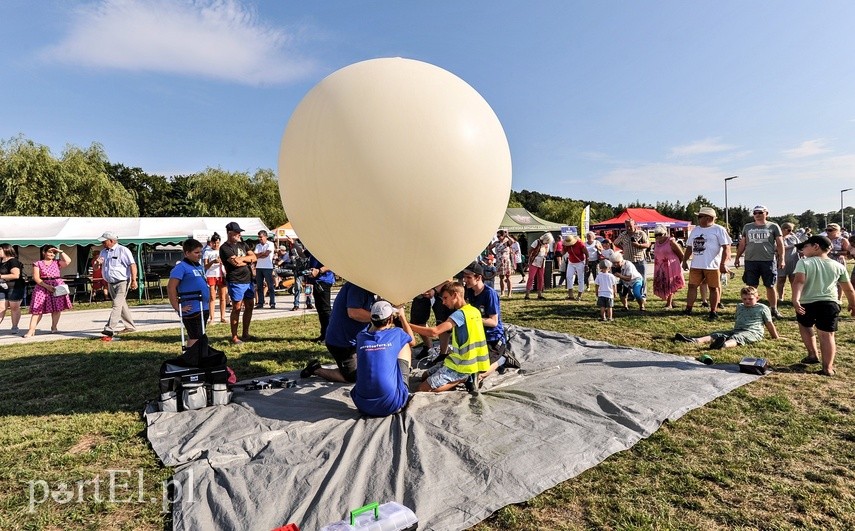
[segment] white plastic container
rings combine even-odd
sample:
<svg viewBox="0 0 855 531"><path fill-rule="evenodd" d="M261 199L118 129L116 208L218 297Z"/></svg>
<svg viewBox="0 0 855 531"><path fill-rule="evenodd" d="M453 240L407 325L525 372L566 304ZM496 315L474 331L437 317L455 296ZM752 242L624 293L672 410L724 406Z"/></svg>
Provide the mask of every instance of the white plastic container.
<svg viewBox="0 0 855 531"><path fill-rule="evenodd" d="M355 510L351 511L349 521L342 520L323 527L320 531L409 531L417 529L418 519L413 511L406 507L395 502L390 502L380 505L375 502Z"/></svg>

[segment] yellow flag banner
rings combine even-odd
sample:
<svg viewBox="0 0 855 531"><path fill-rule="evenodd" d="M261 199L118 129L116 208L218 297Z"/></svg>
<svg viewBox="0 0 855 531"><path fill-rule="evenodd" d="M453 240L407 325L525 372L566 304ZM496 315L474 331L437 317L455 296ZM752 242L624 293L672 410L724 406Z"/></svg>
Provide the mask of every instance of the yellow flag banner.
<svg viewBox="0 0 855 531"><path fill-rule="evenodd" d="M585 235L590 229L590 205L588 205L582 210L580 224L581 235Z"/></svg>

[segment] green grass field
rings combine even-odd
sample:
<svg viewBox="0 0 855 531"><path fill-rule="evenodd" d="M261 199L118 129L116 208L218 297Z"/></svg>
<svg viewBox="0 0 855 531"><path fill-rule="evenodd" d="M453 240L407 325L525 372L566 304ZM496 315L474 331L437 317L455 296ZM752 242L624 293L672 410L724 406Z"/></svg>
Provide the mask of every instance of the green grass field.
<svg viewBox="0 0 855 531"><path fill-rule="evenodd" d="M475 530L605 529L855 529L855 364L852 359L855 320L843 319L838 334L838 374L833 378L819 376L817 366L800 365L804 352L790 305L784 302L778 328L784 339L712 353L717 362L734 363L744 356L768 357L776 371L668 424L630 450L614 455L598 466L522 504L504 507ZM135 334L116 344L81 339L0 347L0 373L3 379L0 401L0 529L169 529L168 504L163 505L163 484L172 472L160 466L143 435L142 405L157 394L157 373L162 360L178 354L177 330ZM694 357L708 351L696 345L670 341L676 331L696 336L731 325L740 282L732 282L725 292L727 306L719 323L662 310L663 302L651 298L647 313L616 311L615 323L599 323L591 292L583 302L567 302L564 289L548 291L546 301L523 301L521 295L503 303L504 321L522 326L550 329L617 344ZM236 347L228 346L226 325L213 326L208 333L217 347L225 350L240 379L299 368L312 357L325 357L326 349L309 341L319 331L315 316L257 322L252 328L259 341Z"/></svg>

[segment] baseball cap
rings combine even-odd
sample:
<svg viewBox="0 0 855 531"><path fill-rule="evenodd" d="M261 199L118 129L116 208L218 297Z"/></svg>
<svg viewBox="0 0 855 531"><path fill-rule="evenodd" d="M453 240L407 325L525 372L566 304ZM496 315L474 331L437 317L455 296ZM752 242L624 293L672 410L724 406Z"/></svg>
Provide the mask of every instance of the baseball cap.
<svg viewBox="0 0 855 531"><path fill-rule="evenodd" d="M97 239L102 242L108 240L118 240L118 237L116 233L112 231L106 231Z"/></svg>
<svg viewBox="0 0 855 531"><path fill-rule="evenodd" d="M826 226L825 231L832 230L840 230L840 225L836 223L830 223Z"/></svg>
<svg viewBox="0 0 855 531"><path fill-rule="evenodd" d="M464 273L469 273L480 276L483 276L483 267L476 262L472 262L464 269Z"/></svg>
<svg viewBox="0 0 855 531"><path fill-rule="evenodd" d="M709 207L701 207L697 213L696 211L696 215L701 216L701 215L710 216L714 218L718 216L716 212L713 208Z"/></svg>
<svg viewBox="0 0 855 531"><path fill-rule="evenodd" d="M826 251L830 249L832 245L832 243L829 238L819 235L815 235L810 237L806 240L796 245L796 248L800 250L803 249L806 245L817 244L821 248Z"/></svg>
<svg viewBox="0 0 855 531"><path fill-rule="evenodd" d="M764 206L762 205L758 205L753 208L752 212L762 211L766 213L768 213L768 209Z"/></svg>
<svg viewBox="0 0 855 531"><path fill-rule="evenodd" d="M234 222L229 222L225 227L227 232L242 232L245 230L240 227L238 223Z"/></svg>
<svg viewBox="0 0 855 531"><path fill-rule="evenodd" d="M281 250L286 250L287 252L287 247L284 245L279 245L278 249Z"/></svg>
<svg viewBox="0 0 855 531"><path fill-rule="evenodd" d="M385 320L392 316L395 311L393 306L389 302L384 300L381 300L374 303L371 308L371 317L372 321L380 321Z"/></svg>

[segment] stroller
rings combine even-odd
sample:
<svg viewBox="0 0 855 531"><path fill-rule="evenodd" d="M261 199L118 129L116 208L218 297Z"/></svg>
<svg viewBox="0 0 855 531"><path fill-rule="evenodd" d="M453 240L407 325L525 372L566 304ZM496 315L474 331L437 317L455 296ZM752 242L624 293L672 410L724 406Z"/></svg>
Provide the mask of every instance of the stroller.
<svg viewBox="0 0 855 531"><path fill-rule="evenodd" d="M225 353L210 346L205 330L205 319L204 312L200 311L199 316L202 326L202 336L190 347L186 347L182 310L184 304L198 302L201 310L202 295L200 291L178 293L179 317L182 321L181 332L181 355L163 362L160 369L160 396L159 405L161 411L178 411L199 409L208 405L219 405L226 404L231 400L227 385L235 381L233 372L228 368Z"/></svg>

